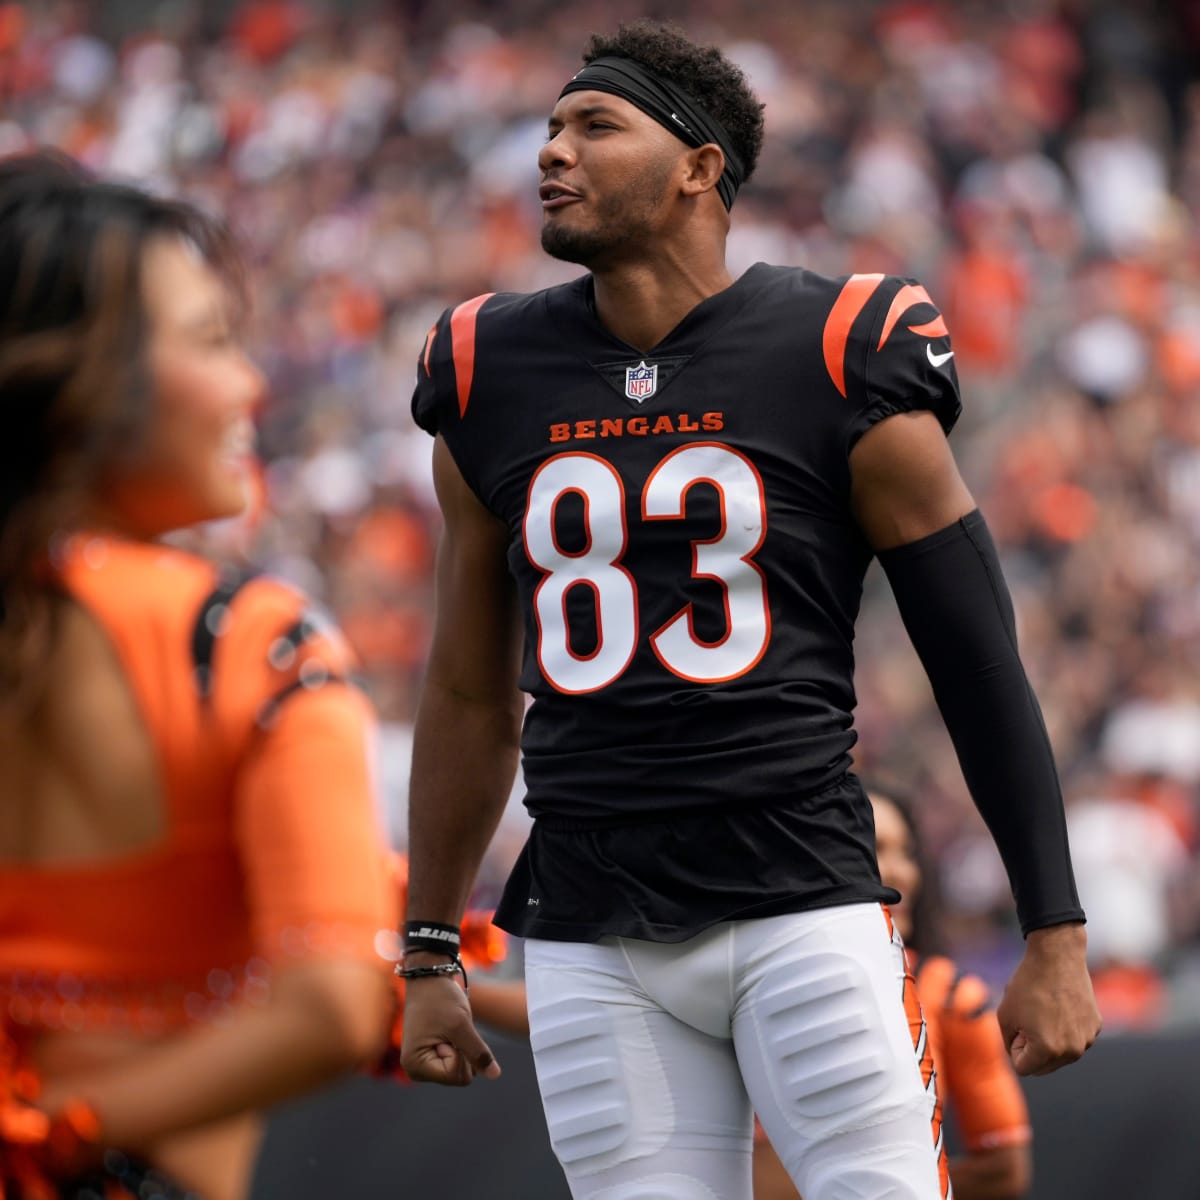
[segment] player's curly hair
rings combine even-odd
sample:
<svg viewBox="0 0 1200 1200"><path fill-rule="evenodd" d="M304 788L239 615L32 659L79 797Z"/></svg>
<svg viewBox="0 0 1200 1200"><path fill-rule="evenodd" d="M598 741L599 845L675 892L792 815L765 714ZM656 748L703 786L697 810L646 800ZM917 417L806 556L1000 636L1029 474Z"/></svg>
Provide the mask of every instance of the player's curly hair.
<svg viewBox="0 0 1200 1200"><path fill-rule="evenodd" d="M702 46L692 42L678 26L646 19L620 25L616 35L593 34L582 55L585 65L601 57L618 56L635 60L684 90L724 127L745 168L745 178L749 180L757 163L763 139L763 105L754 95L742 70L733 63L715 46Z"/></svg>

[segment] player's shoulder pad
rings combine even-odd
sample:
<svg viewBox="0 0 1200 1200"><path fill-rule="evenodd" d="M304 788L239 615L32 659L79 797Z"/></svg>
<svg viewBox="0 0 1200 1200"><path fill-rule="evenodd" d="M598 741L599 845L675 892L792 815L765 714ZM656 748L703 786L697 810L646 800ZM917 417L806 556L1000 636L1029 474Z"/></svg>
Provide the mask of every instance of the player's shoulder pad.
<svg viewBox="0 0 1200 1200"><path fill-rule="evenodd" d="M222 576L197 613L192 634L193 665L201 697L225 732L240 744L248 734L269 728L288 697L334 684L357 683L355 658L334 622L300 590L271 576Z"/></svg>
<svg viewBox="0 0 1200 1200"><path fill-rule="evenodd" d="M465 418L478 377L481 333L487 332L489 342L504 341L504 321L520 315L533 297L512 293L485 293L443 311L425 337L418 359L416 384L412 402L412 414L417 424L431 434L438 434L446 420Z"/></svg>
<svg viewBox="0 0 1200 1200"><path fill-rule="evenodd" d="M883 403L898 411L929 407L949 430L959 412L958 385L949 330L939 308L924 285L917 280L882 274L856 274L833 281L833 292L822 334L822 352L828 377L839 392L858 407L868 403Z"/></svg>

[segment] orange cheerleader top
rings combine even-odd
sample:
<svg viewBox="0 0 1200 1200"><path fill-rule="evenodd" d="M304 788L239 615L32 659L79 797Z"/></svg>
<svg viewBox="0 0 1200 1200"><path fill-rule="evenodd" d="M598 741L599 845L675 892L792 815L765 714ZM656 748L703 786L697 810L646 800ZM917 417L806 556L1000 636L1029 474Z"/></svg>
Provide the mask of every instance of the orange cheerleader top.
<svg viewBox="0 0 1200 1200"><path fill-rule="evenodd" d="M223 574L206 560L163 546L78 534L54 558L58 585L91 615L112 642L158 754L167 830L156 845L121 857L68 865L0 864L0 1020L10 1031L110 1027L151 1032L217 1016L233 1001L263 994L272 966L290 959L327 956L389 964L383 956L398 915L373 791L368 749L373 720L369 704L351 682L352 660L335 628L315 614L302 593L276 580Z"/></svg>

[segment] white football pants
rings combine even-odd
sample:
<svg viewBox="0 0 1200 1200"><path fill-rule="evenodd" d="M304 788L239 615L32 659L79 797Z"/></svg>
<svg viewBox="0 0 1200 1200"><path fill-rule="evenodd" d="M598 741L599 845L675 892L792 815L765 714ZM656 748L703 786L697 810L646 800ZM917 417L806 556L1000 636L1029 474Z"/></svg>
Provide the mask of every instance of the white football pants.
<svg viewBox="0 0 1200 1200"><path fill-rule="evenodd" d="M906 1013L906 972L902 947L885 910L875 904L854 904L768 918L723 923L683 943L672 944L608 937L596 944L527 940L525 954L531 1039L550 1138L576 1200L751 1200L752 1108L805 1200L936 1200L948 1193L934 1138L935 1085L919 1012Z"/></svg>

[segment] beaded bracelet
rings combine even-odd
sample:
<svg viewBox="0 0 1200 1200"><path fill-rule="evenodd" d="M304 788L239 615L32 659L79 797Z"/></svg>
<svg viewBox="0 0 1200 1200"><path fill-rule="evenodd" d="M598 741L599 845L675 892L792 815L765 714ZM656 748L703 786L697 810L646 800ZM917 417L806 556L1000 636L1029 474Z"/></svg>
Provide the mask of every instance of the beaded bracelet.
<svg viewBox="0 0 1200 1200"><path fill-rule="evenodd" d="M466 969L462 959L456 954L451 961L445 963L414 966L405 966L402 961L396 964L393 974L404 980L461 974L463 982L464 991L469 991L469 983Z"/></svg>

